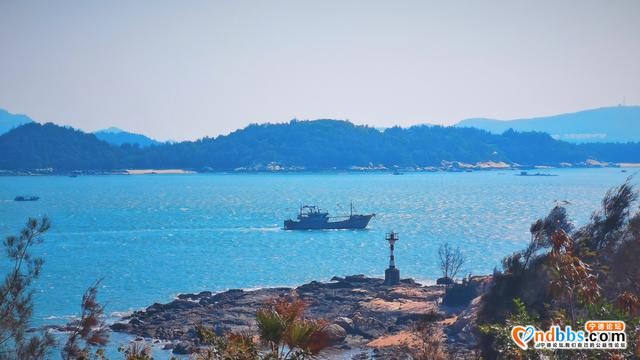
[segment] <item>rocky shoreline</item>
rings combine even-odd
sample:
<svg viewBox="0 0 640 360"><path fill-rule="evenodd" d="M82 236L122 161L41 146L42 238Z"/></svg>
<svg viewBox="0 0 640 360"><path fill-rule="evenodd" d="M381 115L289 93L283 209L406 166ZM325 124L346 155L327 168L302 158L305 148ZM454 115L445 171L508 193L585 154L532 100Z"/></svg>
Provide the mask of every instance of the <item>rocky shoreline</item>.
<svg viewBox="0 0 640 360"><path fill-rule="evenodd" d="M595 160L588 160L577 163L561 163L553 166L545 165L523 165L511 163L487 161L473 164L456 161L443 161L439 166L413 167L358 166L353 166L342 169L323 169L311 170L295 166L287 167L270 164L266 166L236 168L232 170L214 170L209 168L161 169L117 169L105 170L95 169L73 170L63 170L51 168L35 169L0 169L0 176L70 176L121 175L170 174L196 174L201 173L228 174L259 173L257 174L272 173L390 173L396 174L413 173L448 172L495 171L503 170L508 171L573 168L635 168L640 167L640 163L625 163L603 162Z"/></svg>
<svg viewBox="0 0 640 360"><path fill-rule="evenodd" d="M430 322L442 332L443 346L460 358L471 357L475 344L473 329L477 299L462 307L448 307L441 304L446 288L438 285L423 286L410 279L403 279L398 286L385 286L382 279L354 275L343 277L335 277L329 282L312 282L293 288L269 288L247 291L237 289L216 293L206 291L196 294L181 294L174 300L166 304L155 303L144 310L137 311L112 326L112 330L130 334L147 339L167 341L165 349L177 354L189 354L198 348L198 339L195 329L196 325L204 325L215 329L220 336L226 332L255 331L255 311L272 298L295 296L309 303L306 314L310 318L325 319L331 323L334 345L326 352L342 358L349 353L360 359L373 357L379 359L392 358L399 348L411 342L412 333L420 322ZM469 282L474 288L474 294L481 294L490 282L490 277L474 277Z"/></svg>

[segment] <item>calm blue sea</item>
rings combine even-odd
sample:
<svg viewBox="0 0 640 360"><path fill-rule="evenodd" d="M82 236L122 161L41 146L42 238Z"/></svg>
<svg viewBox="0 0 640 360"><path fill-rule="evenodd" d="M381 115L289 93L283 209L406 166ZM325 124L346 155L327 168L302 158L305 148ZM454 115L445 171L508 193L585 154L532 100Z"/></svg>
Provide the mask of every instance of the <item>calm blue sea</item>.
<svg viewBox="0 0 640 360"><path fill-rule="evenodd" d="M531 223L548 212L557 200L570 200L569 212L577 224L583 223L598 206L607 189L623 182L634 170L624 173L619 169L549 169L556 177L519 177L512 171L492 171L465 173L425 173L396 176L386 174L224 174L51 177L0 177L0 235L16 234L28 217L48 214L54 226L35 251L46 259L42 276L37 283L34 324L64 323L77 312L83 291L97 279L104 278L100 295L109 313L115 316L159 302L168 302L179 293L300 284L312 280L328 280L334 275L361 274L382 276L388 260L388 248L383 236L390 230L398 231L400 239L396 246L396 262L403 276L431 282L438 277L437 248L444 241L460 246L468 260L463 269L464 273L489 274L504 256L523 247L529 239L528 230ZM368 231L285 231L281 229L283 220L294 216L300 203L317 204L335 214L346 213L351 200L359 212L376 212ZM24 194L41 196L38 202L13 202L14 196ZM6 270L7 262L0 262L0 270Z"/></svg>

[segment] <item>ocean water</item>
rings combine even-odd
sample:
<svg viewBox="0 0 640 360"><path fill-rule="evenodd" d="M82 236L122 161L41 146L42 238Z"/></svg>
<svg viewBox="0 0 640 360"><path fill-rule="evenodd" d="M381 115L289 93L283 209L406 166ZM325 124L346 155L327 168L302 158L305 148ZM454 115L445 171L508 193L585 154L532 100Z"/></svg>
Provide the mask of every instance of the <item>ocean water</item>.
<svg viewBox="0 0 640 360"><path fill-rule="evenodd" d="M171 301L178 293L299 284L313 280L327 280L336 275L360 274L383 276L388 260L388 247L384 239L386 231L395 230L401 238L396 247L396 263L402 275L430 283L440 276L437 264L437 248L444 240L461 248L467 258L462 273L489 274L505 255L522 248L529 239L528 228L534 220L547 214L557 200L569 200L568 210L577 225L581 224L597 209L606 190L623 182L634 170L624 173L619 169L553 169L554 177L519 177L512 171L492 171L465 173L422 173L397 176L379 173L363 174L342 173L330 174L221 174L49 177L0 177L0 235L16 234L29 216L48 215L54 226L34 251L45 258L42 276L36 284L34 325L65 323L77 312L83 291L97 279L103 279L99 295L113 317L159 302ZM348 213L350 200L358 212L377 213L366 231L283 231L282 220L294 217L300 204L316 204L337 215ZM38 202L13 202L15 195L41 196ZM0 261L0 272L7 269L7 261Z"/></svg>

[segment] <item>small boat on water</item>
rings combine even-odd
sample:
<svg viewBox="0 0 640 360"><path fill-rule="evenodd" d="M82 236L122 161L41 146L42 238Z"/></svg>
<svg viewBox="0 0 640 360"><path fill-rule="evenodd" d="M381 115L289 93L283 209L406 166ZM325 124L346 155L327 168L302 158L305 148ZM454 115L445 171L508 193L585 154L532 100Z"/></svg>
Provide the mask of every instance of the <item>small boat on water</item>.
<svg viewBox="0 0 640 360"><path fill-rule="evenodd" d="M375 214L353 214L353 206L351 203L351 209L349 215L333 217L329 216L328 212L321 210L318 206L312 205L303 205L300 209L296 220L290 219L284 221L284 230L310 230L333 229L364 229Z"/></svg>
<svg viewBox="0 0 640 360"><path fill-rule="evenodd" d="M526 171L521 171L520 174L516 174L516 176L522 176L545 177L558 176L557 174L543 173L538 172L536 173L529 173Z"/></svg>
<svg viewBox="0 0 640 360"><path fill-rule="evenodd" d="M18 202L27 201L35 201L39 200L39 197L37 196L16 196L14 199L14 201L20 201Z"/></svg>

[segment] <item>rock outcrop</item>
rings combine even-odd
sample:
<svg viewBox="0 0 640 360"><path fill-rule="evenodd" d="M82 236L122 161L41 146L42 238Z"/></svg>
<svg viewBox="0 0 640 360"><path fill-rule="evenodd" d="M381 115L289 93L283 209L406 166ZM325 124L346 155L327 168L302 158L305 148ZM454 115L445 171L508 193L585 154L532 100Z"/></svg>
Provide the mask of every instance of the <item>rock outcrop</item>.
<svg viewBox="0 0 640 360"><path fill-rule="evenodd" d="M360 275L336 277L325 283L315 281L293 288L268 288L249 291L231 290L215 294L207 291L196 294L182 294L167 304L153 304L144 310L135 312L112 326L113 330L143 337L171 341L174 354L190 353L198 347L196 324L212 327L218 333L245 331L256 331L255 315L257 310L273 298L295 295L309 304L305 314L308 318L324 319L331 324L325 329L336 349L367 349L366 344L383 336L411 331L419 322L444 317L438 308L445 290L442 286L423 286L410 279L405 279L397 286L385 286L382 279L370 278Z"/></svg>

